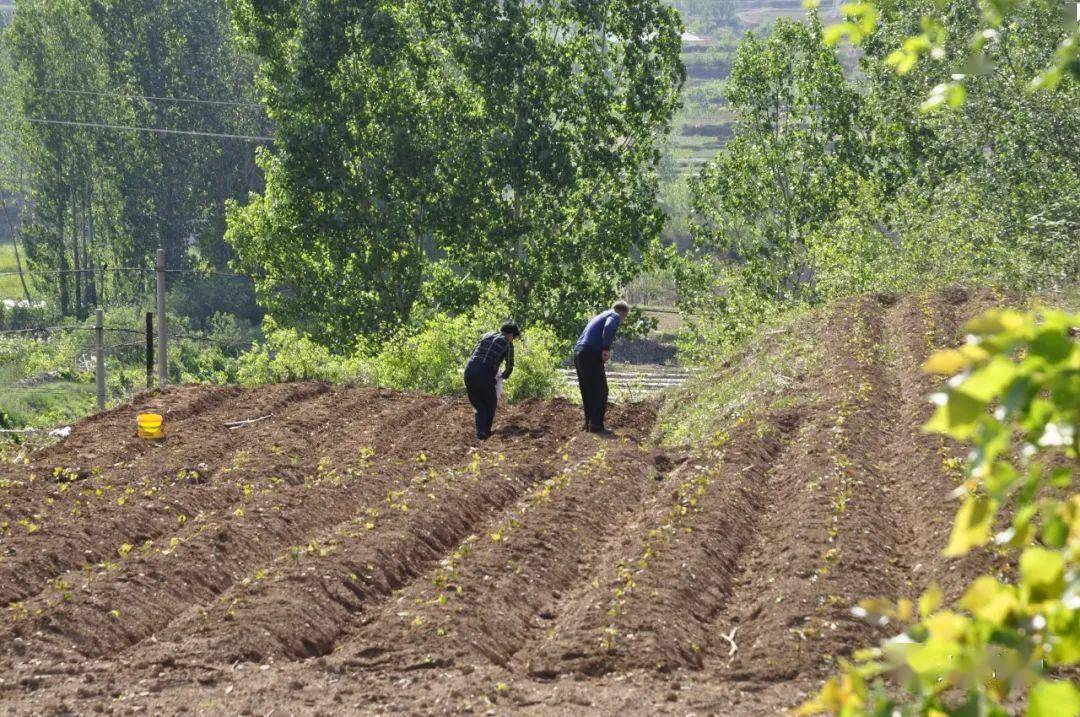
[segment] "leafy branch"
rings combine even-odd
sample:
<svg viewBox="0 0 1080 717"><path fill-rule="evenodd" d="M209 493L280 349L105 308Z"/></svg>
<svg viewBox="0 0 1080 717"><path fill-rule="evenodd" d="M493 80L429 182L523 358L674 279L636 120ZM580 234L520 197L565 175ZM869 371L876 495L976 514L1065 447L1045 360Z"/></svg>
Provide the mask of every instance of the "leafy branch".
<svg viewBox="0 0 1080 717"><path fill-rule="evenodd" d="M993 58L998 54L1001 32L1014 24L1026 5L1034 6L1046 4L1016 0L980 0L977 4L981 15L979 26L968 39L964 59L952 72L949 79L936 85L922 105L923 111L933 111L947 106L955 109L964 103L966 97L965 82L972 73L985 72L993 63ZM904 38L900 46L889 54L886 61L900 75L908 74L924 59L941 60L947 57L947 44L950 38L943 15L949 12L949 5L936 2L922 18L920 32ZM1068 77L1080 80L1080 24L1068 22L1063 16L1065 30L1048 63L1028 82L1031 90L1052 90ZM882 14L895 5L891 1L870 2L848 2L839 8L846 19L826 29L825 41L833 45L845 38L857 46L873 35ZM820 0L804 0L806 8L817 8Z"/></svg>

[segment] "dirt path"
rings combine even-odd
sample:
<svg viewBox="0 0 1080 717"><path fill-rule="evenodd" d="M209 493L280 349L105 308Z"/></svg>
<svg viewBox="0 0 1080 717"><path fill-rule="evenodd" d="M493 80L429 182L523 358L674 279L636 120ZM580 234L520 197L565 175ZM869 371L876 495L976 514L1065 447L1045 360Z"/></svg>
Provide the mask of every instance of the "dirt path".
<svg viewBox="0 0 1080 717"><path fill-rule="evenodd" d="M579 408L562 401L525 403L500 413L496 437L482 445L470 437L471 411L464 401L311 383L257 389L183 387L80 423L67 441L33 457L29 465L0 467L0 680L0 706L12 714L116 713L197 714L464 713L754 715L775 713L803 698L840 657L877 634L849 617L851 605L862 597L915 595L932 580L953 594L984 561L946 562L939 554L949 527L956 448L920 432L934 384L918 370L931 348L957 343L962 321L993 300L988 294L948 293L913 297L866 297L838 303L800 330L814 356L778 400L744 402L703 444L662 450L648 442L655 416L652 406L628 405L613 408L614 440L579 433ZM159 446L132 436L136 413L163 409L170 438ZM274 417L230 432L225 422L270 415Z"/></svg>

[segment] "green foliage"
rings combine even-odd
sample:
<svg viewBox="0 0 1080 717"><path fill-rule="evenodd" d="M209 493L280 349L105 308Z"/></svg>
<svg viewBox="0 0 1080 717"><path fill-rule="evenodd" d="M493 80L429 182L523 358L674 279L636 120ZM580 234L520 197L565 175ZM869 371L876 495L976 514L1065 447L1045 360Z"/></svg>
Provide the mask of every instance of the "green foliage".
<svg viewBox="0 0 1080 717"><path fill-rule="evenodd" d="M94 411L96 390L93 384L80 382L58 381L43 387L8 389L0 395L0 415L7 428L18 429L27 427L40 428L49 428L73 423Z"/></svg>
<svg viewBox="0 0 1080 717"><path fill-rule="evenodd" d="M505 385L506 397L510 403L533 398L549 398L563 393L568 389L565 379L559 369L567 353L566 342L560 341L551 329L538 325L532 325L518 345L515 372Z"/></svg>
<svg viewBox="0 0 1080 717"><path fill-rule="evenodd" d="M905 33L888 44L886 63L902 76L911 72L920 64L930 62L938 79L921 106L923 111L933 111L944 107L959 108L967 97L967 84L970 79L990 72L995 64L1015 62L1002 38L1003 34L1022 28L1033 12L1053 15L1062 30L1056 37L1046 39L1035 49L1040 58L1036 67L1027 70L1024 77L1029 90L1053 90L1069 79L1080 79L1080 31L1071 4L1042 0L983 0L959 4L961 13L967 12L974 20L959 33L953 24L957 5L928 2L904 3L894 0L854 2L843 5L846 20L828 29L827 38L831 45L846 37L858 46L873 37L880 18L918 8L918 26L910 25ZM808 5L816 7L819 0L807 0Z"/></svg>
<svg viewBox="0 0 1080 717"><path fill-rule="evenodd" d="M671 4L678 10L689 28L696 32L711 32L724 27L734 28L739 26L739 22L735 12L735 3L731 0L671 0Z"/></svg>
<svg viewBox="0 0 1080 717"><path fill-rule="evenodd" d="M247 277L184 274L170 280L166 304L168 313L186 317L195 327L209 329L224 311L242 322L258 325L263 317L263 312L256 303L252 283Z"/></svg>
<svg viewBox="0 0 1080 717"><path fill-rule="evenodd" d="M359 335L384 337L411 321L414 303L422 296L433 310L457 315L474 305L489 285L510 289L515 316L568 331L592 308L607 301L637 272L639 256L651 252L664 220L655 204L657 144L673 116L682 79L678 14L656 0L609 3L455 1L439 3L320 0L303 5L234 0L234 17L246 46L260 57L260 89L277 128L278 153L262 155L267 190L230 211L228 237L246 266L264 276L258 285L260 299L282 325L296 326L342 351Z"/></svg>
<svg viewBox="0 0 1080 717"><path fill-rule="evenodd" d="M0 300L9 299L18 301L24 299L21 285L18 276L10 275L0 277ZM0 274L9 274L18 270L15 259L15 244L0 241Z"/></svg>
<svg viewBox="0 0 1080 717"><path fill-rule="evenodd" d="M439 314L426 321L417 333L402 333L389 341L376 358L378 383L401 390L412 388L430 393L447 394L457 392L462 384L461 370L479 336L492 329L493 324L479 325L471 316L463 315L454 318Z"/></svg>
<svg viewBox="0 0 1080 717"><path fill-rule="evenodd" d="M236 377L244 386L303 380L322 380L338 383L352 383L444 395L461 394L464 390L462 372L475 344L483 334L496 329L510 317L507 301L489 294L470 312L454 317L439 313L429 317L416 326L404 328L392 337L382 342L366 342L348 355L338 355L294 329L280 327L269 317L264 320L265 342L255 346L239 358ZM524 336L515 343L515 371L504 387L509 401L556 395L566 383L558 370L566 348L549 328L535 325L524 327Z"/></svg>
<svg viewBox="0 0 1080 717"><path fill-rule="evenodd" d="M35 320L34 324L55 323L62 327L45 335L17 334L0 337L0 405L15 426L52 427L79 419L91 413L96 408L94 380L94 334L92 321L59 320L46 322ZM169 378L172 383L232 383L237 380L238 356L243 346L249 346L257 337L256 330L226 314L218 314L205 321L205 330L199 330L186 318L169 315L169 326L174 337L169 344ZM126 400L146 386L144 335L141 330L145 314L139 307L119 307L105 311L106 398L109 405Z"/></svg>
<svg viewBox="0 0 1080 717"><path fill-rule="evenodd" d="M462 370L476 343L483 334L496 330L510 316L507 302L487 294L471 312L454 317L438 313L428 319L415 331L404 331L383 345L373 358L375 381L380 385L401 390L415 390L438 394L454 394L463 391ZM506 396L511 402L528 398L547 397L555 394L566 384L558 370L567 347L546 327L534 325L523 328L524 336L515 342L515 371L505 386Z"/></svg>
<svg viewBox="0 0 1080 717"><path fill-rule="evenodd" d="M865 183L836 217L807 236L808 259L814 270L816 294L828 298L875 291L911 291L934 286L975 282L1032 289L1055 277L1051 264L1039 257L1026 255L999 233L1005 219L1001 207L986 205L970 180L942 187L929 207L917 193L901 192L889 203L872 183Z"/></svg>
<svg viewBox="0 0 1080 717"><path fill-rule="evenodd" d="M811 395L795 396L788 390L791 378L809 371L817 359L817 345L807 329L814 324L805 312L778 320L775 329L738 340L726 339L723 344L729 348L709 357L706 365L663 402L655 429L656 437L662 444L678 446L700 446L723 438L731 428L741 421L753 420L782 403L815 400Z"/></svg>
<svg viewBox="0 0 1080 717"><path fill-rule="evenodd" d="M265 341L240 356L236 379L243 385L251 386L305 380L321 380L339 383L368 383L371 376L368 368L361 358L337 356L308 337L300 335L295 329L279 327L272 318L266 317L263 326Z"/></svg>
<svg viewBox="0 0 1080 717"><path fill-rule="evenodd" d="M20 330L30 327L38 327L54 323L58 320L55 309L48 306L26 305L21 301L10 308L3 304L0 299L0 331Z"/></svg>
<svg viewBox="0 0 1080 717"><path fill-rule="evenodd" d="M797 311L799 306L763 300L756 287L749 282L747 273L706 255L685 257L675 264L675 277L680 290L678 306L685 317L677 339L680 360L699 365L712 365L734 347L754 335L764 326L774 323L787 313Z"/></svg>
<svg viewBox="0 0 1080 717"><path fill-rule="evenodd" d="M919 600L917 617L910 600L892 604L878 600L862 604L859 614L890 618L906 625L903 633L873 649L862 651L799 712L847 715L1003 715L1016 696L1027 697L1027 715L1080 715L1080 690L1071 682L1053 680L1057 670L1074 668L1080 661L1080 497L1073 482L1080 461L1080 344L1074 336L1080 315L1048 310L1039 314L1000 310L987 313L968 324L968 344L933 355L924 367L927 371L953 377L935 400L939 407L925 428L961 440L972 440L974 447L947 555L957 557L990 543L1016 556L1020 574L1013 584L985 574L974 581L956 605L943 608L941 591L932 586ZM884 685L888 676L906 688L902 699ZM999 511L1009 501L1012 511Z"/></svg>

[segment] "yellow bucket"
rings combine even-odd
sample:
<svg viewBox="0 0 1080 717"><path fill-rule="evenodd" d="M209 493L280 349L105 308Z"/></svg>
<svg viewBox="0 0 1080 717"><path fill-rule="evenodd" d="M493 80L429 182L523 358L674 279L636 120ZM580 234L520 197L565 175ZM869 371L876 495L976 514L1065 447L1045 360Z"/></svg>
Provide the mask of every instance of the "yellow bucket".
<svg viewBox="0 0 1080 717"><path fill-rule="evenodd" d="M163 425L163 416L156 414L140 414L138 417L138 434L140 438L154 440L164 438Z"/></svg>

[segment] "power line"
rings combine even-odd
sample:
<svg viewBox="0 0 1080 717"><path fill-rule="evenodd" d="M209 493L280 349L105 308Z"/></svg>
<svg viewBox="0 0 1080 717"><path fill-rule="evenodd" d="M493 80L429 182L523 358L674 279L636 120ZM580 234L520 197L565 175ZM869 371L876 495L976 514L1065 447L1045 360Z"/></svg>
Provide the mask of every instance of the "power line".
<svg viewBox="0 0 1080 717"><path fill-rule="evenodd" d="M229 341L203 336L198 336L186 334L170 334L170 340L184 340L212 344L224 348L242 348L252 346L255 342L251 340Z"/></svg>
<svg viewBox="0 0 1080 717"><path fill-rule="evenodd" d="M158 270L153 268L133 267L109 267L106 266L94 269L48 270L36 270L26 269L22 271L0 272L0 277L26 275L47 275L51 276L70 275L90 275L107 274L111 272L127 272L154 273ZM252 280L256 277L247 274L213 271L204 271L196 269L167 269L164 273L194 275L201 277L210 277L214 276L240 278Z"/></svg>
<svg viewBox="0 0 1080 717"><path fill-rule="evenodd" d="M37 333L49 333L67 331L80 331L91 332L96 331L96 327L90 326L54 326L52 327L42 327L0 331L0 337L4 336ZM141 334L146 333L142 330L136 329L103 327L103 331L118 333L128 333Z"/></svg>
<svg viewBox="0 0 1080 717"><path fill-rule="evenodd" d="M128 99L136 99L154 101L162 101L221 106L231 106L260 109L264 109L261 104L235 101L210 100L194 98L166 97L134 94L126 94L114 92L101 92L85 90L76 90L53 88L33 87L37 91L58 94L82 96L114 97Z"/></svg>
<svg viewBox="0 0 1080 717"><path fill-rule="evenodd" d="M145 132L149 133L207 137L221 139L229 139L258 142L273 142L273 138L266 136L242 135L189 130L175 130L171 129L86 122L79 122L40 118L20 117L29 123L114 130Z"/></svg>
<svg viewBox="0 0 1080 717"><path fill-rule="evenodd" d="M104 267L95 269L57 270L33 270L27 269L22 271L4 272L0 272L0 277L26 275L48 275L52 276L65 275L95 275L103 273L116 272L154 272L154 269L135 267Z"/></svg>
<svg viewBox="0 0 1080 717"><path fill-rule="evenodd" d="M90 326L54 326L0 331L0 338L7 336L40 333L49 333L67 331L95 332L97 328ZM170 333L170 339L185 340L212 343L228 347L248 346L252 344L251 340L230 341L204 336L180 333ZM143 335L146 330L140 329L103 327L103 331L115 333ZM120 344L116 347L137 346L142 346L145 342L140 342Z"/></svg>
<svg viewBox="0 0 1080 717"><path fill-rule="evenodd" d="M256 277L245 274L225 272L219 272L215 271L205 272L200 270L166 269L165 274L180 274L195 275L199 277L225 277L242 278L252 280Z"/></svg>

